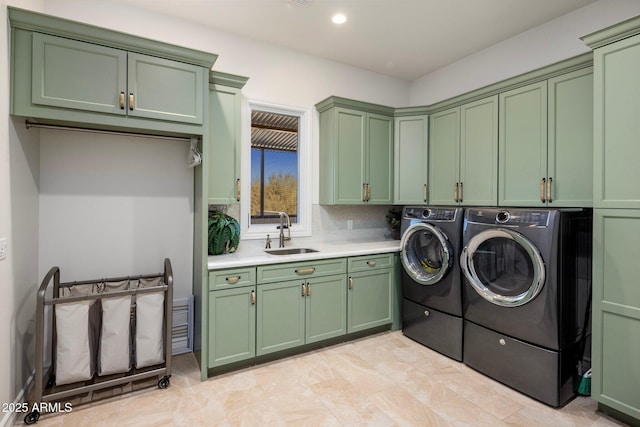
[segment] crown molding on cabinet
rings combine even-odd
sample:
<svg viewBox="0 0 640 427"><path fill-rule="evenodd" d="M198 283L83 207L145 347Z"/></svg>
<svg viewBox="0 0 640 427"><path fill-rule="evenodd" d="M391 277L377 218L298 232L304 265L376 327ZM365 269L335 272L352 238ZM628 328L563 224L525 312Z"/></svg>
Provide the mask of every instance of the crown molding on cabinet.
<svg viewBox="0 0 640 427"><path fill-rule="evenodd" d="M603 46L635 35L640 34L640 15L621 22L581 37L581 40L586 44L593 49L595 49Z"/></svg>
<svg viewBox="0 0 640 427"><path fill-rule="evenodd" d="M209 71L209 84L217 84L238 89L242 89L248 80L249 78L247 77L225 73L217 71Z"/></svg>
<svg viewBox="0 0 640 427"><path fill-rule="evenodd" d="M320 113L334 107L341 107L375 114L379 114L393 117L395 109L391 107L375 104L350 99L334 96L330 96L330 97L320 102L315 105L316 109Z"/></svg>
<svg viewBox="0 0 640 427"><path fill-rule="evenodd" d="M155 56L162 55L164 58L204 67L211 69L216 60L218 55L135 36L74 21L13 7L7 7L11 27L36 32L44 32L52 35L99 44L134 52Z"/></svg>

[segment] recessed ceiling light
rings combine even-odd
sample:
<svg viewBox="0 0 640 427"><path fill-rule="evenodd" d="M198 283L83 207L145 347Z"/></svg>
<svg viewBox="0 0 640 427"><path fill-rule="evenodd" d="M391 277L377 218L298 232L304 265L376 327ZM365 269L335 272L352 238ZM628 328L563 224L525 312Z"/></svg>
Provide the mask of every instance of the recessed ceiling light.
<svg viewBox="0 0 640 427"><path fill-rule="evenodd" d="M347 17L345 15L341 14L335 14L332 18L332 22L336 24L342 24L346 22L347 21Z"/></svg>

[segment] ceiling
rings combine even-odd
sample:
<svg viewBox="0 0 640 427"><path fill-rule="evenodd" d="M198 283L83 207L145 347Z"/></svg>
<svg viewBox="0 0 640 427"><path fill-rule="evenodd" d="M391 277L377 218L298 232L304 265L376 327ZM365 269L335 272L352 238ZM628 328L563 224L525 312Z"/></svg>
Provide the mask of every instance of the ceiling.
<svg viewBox="0 0 640 427"><path fill-rule="evenodd" d="M379 73L411 81L473 53L591 3L596 0L116 0L122 3L195 22L219 30L245 37L259 40ZM341 25L332 24L331 17L338 12L346 14L348 21Z"/></svg>

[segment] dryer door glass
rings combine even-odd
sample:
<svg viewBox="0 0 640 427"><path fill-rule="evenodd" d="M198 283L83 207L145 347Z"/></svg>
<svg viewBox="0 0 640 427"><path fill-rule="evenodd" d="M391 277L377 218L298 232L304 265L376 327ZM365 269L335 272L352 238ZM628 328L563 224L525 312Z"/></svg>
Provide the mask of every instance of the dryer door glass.
<svg viewBox="0 0 640 427"><path fill-rule="evenodd" d="M545 277L545 267L539 252L531 242L519 233L506 229L491 229L479 233L472 238L462 251L461 260L462 270L467 280L478 294L488 301L501 306L519 306L525 304L537 296L543 286Z"/></svg>
<svg viewBox="0 0 640 427"><path fill-rule="evenodd" d="M401 245L401 258L404 269L411 278L422 285L431 285L437 283L446 275L450 268L453 261L452 251L451 246L446 236L439 228L427 223L416 223L409 227L402 236Z"/></svg>

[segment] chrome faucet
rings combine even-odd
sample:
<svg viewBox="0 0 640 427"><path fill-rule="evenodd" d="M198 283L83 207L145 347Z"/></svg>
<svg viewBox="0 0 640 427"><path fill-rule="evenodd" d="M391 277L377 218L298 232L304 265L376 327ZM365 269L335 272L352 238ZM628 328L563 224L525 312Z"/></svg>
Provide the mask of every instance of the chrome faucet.
<svg viewBox="0 0 640 427"><path fill-rule="evenodd" d="M284 242L286 240L291 240L290 233L290 229L291 225L289 215L285 212L279 212L280 218L280 226L278 227L280 231L279 236L279 248L283 248L285 247ZM284 228L287 228L287 237L284 236ZM284 222L284 219L286 216L287 222L285 226Z"/></svg>

